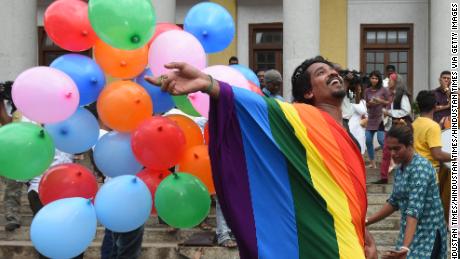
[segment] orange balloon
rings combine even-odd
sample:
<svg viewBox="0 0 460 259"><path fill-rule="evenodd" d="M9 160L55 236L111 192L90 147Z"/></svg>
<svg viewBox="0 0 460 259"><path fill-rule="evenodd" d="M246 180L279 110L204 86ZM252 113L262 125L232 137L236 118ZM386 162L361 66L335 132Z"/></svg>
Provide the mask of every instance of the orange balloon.
<svg viewBox="0 0 460 259"><path fill-rule="evenodd" d="M211 165L207 145L198 145L200 146L195 146L186 150L181 159L179 163L179 171L182 172L189 173L199 178L206 186L210 194L215 194L215 189L212 176Z"/></svg>
<svg viewBox="0 0 460 259"><path fill-rule="evenodd" d="M209 144L209 126L208 121L205 125L204 130L204 134L205 144Z"/></svg>
<svg viewBox="0 0 460 259"><path fill-rule="evenodd" d="M184 133L186 141L185 148L186 149L190 148L197 145L203 145L204 143L203 135L200 128L199 127L193 120L186 116L178 114L173 114L171 115L167 115L166 117L172 120L177 123L177 125L181 128Z"/></svg>
<svg viewBox="0 0 460 259"><path fill-rule="evenodd" d="M99 96L97 103L97 110L102 122L110 128L122 132L132 132L142 121L151 117L153 113L153 105L150 96L144 88L133 82L129 81L116 81L106 86Z"/></svg>
<svg viewBox="0 0 460 259"><path fill-rule="evenodd" d="M138 49L132 50L125 50L117 49L107 44L100 40L97 40L94 49L94 53L95 59L105 73L117 78L126 79L134 78L143 72L148 62L148 47L147 45Z"/></svg>

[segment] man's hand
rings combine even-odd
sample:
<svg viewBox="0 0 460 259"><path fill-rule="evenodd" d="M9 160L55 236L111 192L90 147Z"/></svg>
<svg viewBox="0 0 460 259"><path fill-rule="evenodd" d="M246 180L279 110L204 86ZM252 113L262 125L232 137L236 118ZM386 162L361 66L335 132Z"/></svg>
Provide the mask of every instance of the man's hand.
<svg viewBox="0 0 460 259"><path fill-rule="evenodd" d="M366 259L377 259L377 248L374 240L372 236L366 227L365 232L365 255Z"/></svg>
<svg viewBox="0 0 460 259"><path fill-rule="evenodd" d="M407 258L407 250L401 250L397 251L395 250L391 250L386 252L385 252L383 256L382 255L382 259L403 259Z"/></svg>
<svg viewBox="0 0 460 259"><path fill-rule="evenodd" d="M168 92L173 95L182 95L199 91L205 91L211 83L210 77L196 68L188 64L181 62L171 62L173 63L166 64L164 68L173 69L165 74L158 77L152 77L146 76L145 80L152 84L160 86L162 91Z"/></svg>

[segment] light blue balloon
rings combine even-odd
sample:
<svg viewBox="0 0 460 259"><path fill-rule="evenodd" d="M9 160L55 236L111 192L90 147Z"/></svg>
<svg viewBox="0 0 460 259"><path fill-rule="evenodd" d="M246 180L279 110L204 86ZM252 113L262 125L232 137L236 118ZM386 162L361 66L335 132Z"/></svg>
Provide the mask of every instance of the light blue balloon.
<svg viewBox="0 0 460 259"><path fill-rule="evenodd" d="M250 81L259 87L260 87L260 83L258 78L256 74L249 68L243 65L239 64L234 64L236 65L231 65L229 66L237 70L242 74L244 75L246 79Z"/></svg>
<svg viewBox="0 0 460 259"><path fill-rule="evenodd" d="M126 175L111 179L100 188L95 199L95 205L97 217L100 223L110 230L116 232L129 232L141 226L148 220L152 206L152 200L150 192L145 183L139 177Z"/></svg>
<svg viewBox="0 0 460 259"><path fill-rule="evenodd" d="M204 48L206 53L213 53L221 51L228 47L232 41L235 33L235 27L233 19L230 13L223 7L215 3L207 2L203 2L192 7L186 15L184 22L184 30L194 35L200 42Z"/></svg>
<svg viewBox="0 0 460 259"><path fill-rule="evenodd" d="M78 198L70 198L60 199L48 204L41 209L33 219L30 230L30 237L33 244L38 251L45 256L53 259L70 258L77 256L85 251L95 237L96 233L97 223L96 211L90 200L76 197Z"/></svg>
<svg viewBox="0 0 460 259"><path fill-rule="evenodd" d="M78 87L80 98L79 106L87 105L96 101L105 84L105 78L104 73L97 63L89 57L78 54L67 54L61 56L53 61L49 66L62 71L71 77Z"/></svg>
<svg viewBox="0 0 460 259"><path fill-rule="evenodd" d="M95 163L99 170L105 175L111 177L116 177L122 175L134 175L142 170L143 166L137 161L131 148L131 135L112 131L104 135L96 144L93 155Z"/></svg>
<svg viewBox="0 0 460 259"><path fill-rule="evenodd" d="M166 112L175 107L175 104L173 100L171 95L167 92L162 92L159 86L155 86L147 82L144 78L145 75L151 76L153 75L150 69L146 68L139 76L135 78L135 82L140 85L147 91L151 98L153 104L154 114L161 114Z"/></svg>
<svg viewBox="0 0 460 259"><path fill-rule="evenodd" d="M67 153L74 154L85 152L95 145L99 136L99 125L97 120L93 114L86 109L80 107L73 115L64 121L57 123L49 124L45 124L45 128L52 138L57 149Z"/></svg>

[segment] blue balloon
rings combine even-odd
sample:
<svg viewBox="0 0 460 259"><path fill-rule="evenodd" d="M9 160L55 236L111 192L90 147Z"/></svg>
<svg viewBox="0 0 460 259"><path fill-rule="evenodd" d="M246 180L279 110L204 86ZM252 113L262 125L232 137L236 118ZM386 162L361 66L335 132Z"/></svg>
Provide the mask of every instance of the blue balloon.
<svg viewBox="0 0 460 259"><path fill-rule="evenodd" d="M215 3L207 2L203 2L192 7L186 15L184 22L184 30L194 35L200 42L204 48L206 53L214 53L223 50L229 46L234 37L235 31L235 27L233 19L230 13L223 7Z"/></svg>
<svg viewBox="0 0 460 259"><path fill-rule="evenodd" d="M96 233L97 223L96 211L90 200L76 197L77 198L67 198L57 200L48 204L41 209L33 219L30 230L30 237L33 244L38 251L45 256L51 258L71 258L77 256L85 251L95 237Z"/></svg>
<svg viewBox="0 0 460 259"><path fill-rule="evenodd" d="M72 154L81 153L87 151L95 145L99 136L99 125L97 120L91 112L84 108L79 107L73 115L64 121L57 123L49 124L45 124L45 128L51 136L55 144L56 148L64 152Z"/></svg>
<svg viewBox="0 0 460 259"><path fill-rule="evenodd" d="M71 77L77 86L80 94L80 100L79 105L82 106L92 103L96 101L105 84L105 78L104 73L97 63L89 57L77 54L66 54L54 60L49 66L62 71Z"/></svg>
<svg viewBox="0 0 460 259"><path fill-rule="evenodd" d="M259 87L260 87L260 83L258 78L256 74L249 68L243 65L239 64L234 64L236 65L229 65L233 68L234 68L244 75L246 79L250 81Z"/></svg>
<svg viewBox="0 0 460 259"><path fill-rule="evenodd" d="M161 114L166 112L175 107L175 104L170 94L166 92L161 91L160 86L155 86L145 81L144 76L148 75L149 76L153 75L150 69L146 68L139 76L135 78L135 82L140 85L147 91L150 96L152 101L155 114Z"/></svg>
<svg viewBox="0 0 460 259"><path fill-rule="evenodd" d="M116 232L129 232L141 226L148 220L152 206L152 200L150 192L145 183L139 178L135 176L129 176L125 175L111 179L100 188L95 199L95 206L97 217L100 223L110 230Z"/></svg>
<svg viewBox="0 0 460 259"><path fill-rule="evenodd" d="M131 135L112 131L102 136L96 144L93 155L95 163L99 170L105 175L111 177L116 177L122 175L134 175L141 171L143 167L136 159L131 148Z"/></svg>

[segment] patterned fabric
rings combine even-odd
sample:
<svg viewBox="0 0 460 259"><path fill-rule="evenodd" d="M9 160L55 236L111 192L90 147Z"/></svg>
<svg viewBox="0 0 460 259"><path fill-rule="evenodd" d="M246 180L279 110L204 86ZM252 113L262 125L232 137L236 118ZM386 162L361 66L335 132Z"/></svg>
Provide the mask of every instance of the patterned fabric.
<svg viewBox="0 0 460 259"><path fill-rule="evenodd" d="M436 231L440 231L442 245L441 254L443 258L447 258L447 231L444 219L443 209L441 203L438 187L436 183L436 173L433 167L429 161L415 153L413 158L409 165L403 170L399 167L396 169L394 187L388 202L394 207L401 211L400 233L397 243L397 248L402 247L406 225L406 217L411 216L417 218L417 226L414 238L410 246L411 251L408 258L430 258L436 236Z"/></svg>
<svg viewBox="0 0 460 259"><path fill-rule="evenodd" d="M364 258L364 223L367 205L364 164L359 150L343 127L336 122L330 115L310 105L285 103L273 98L263 97L244 89L233 88L224 83L220 83L220 95L218 100L211 100L209 119L210 141L209 148L215 187L225 217L237 240L241 259L254 258Z"/></svg>

